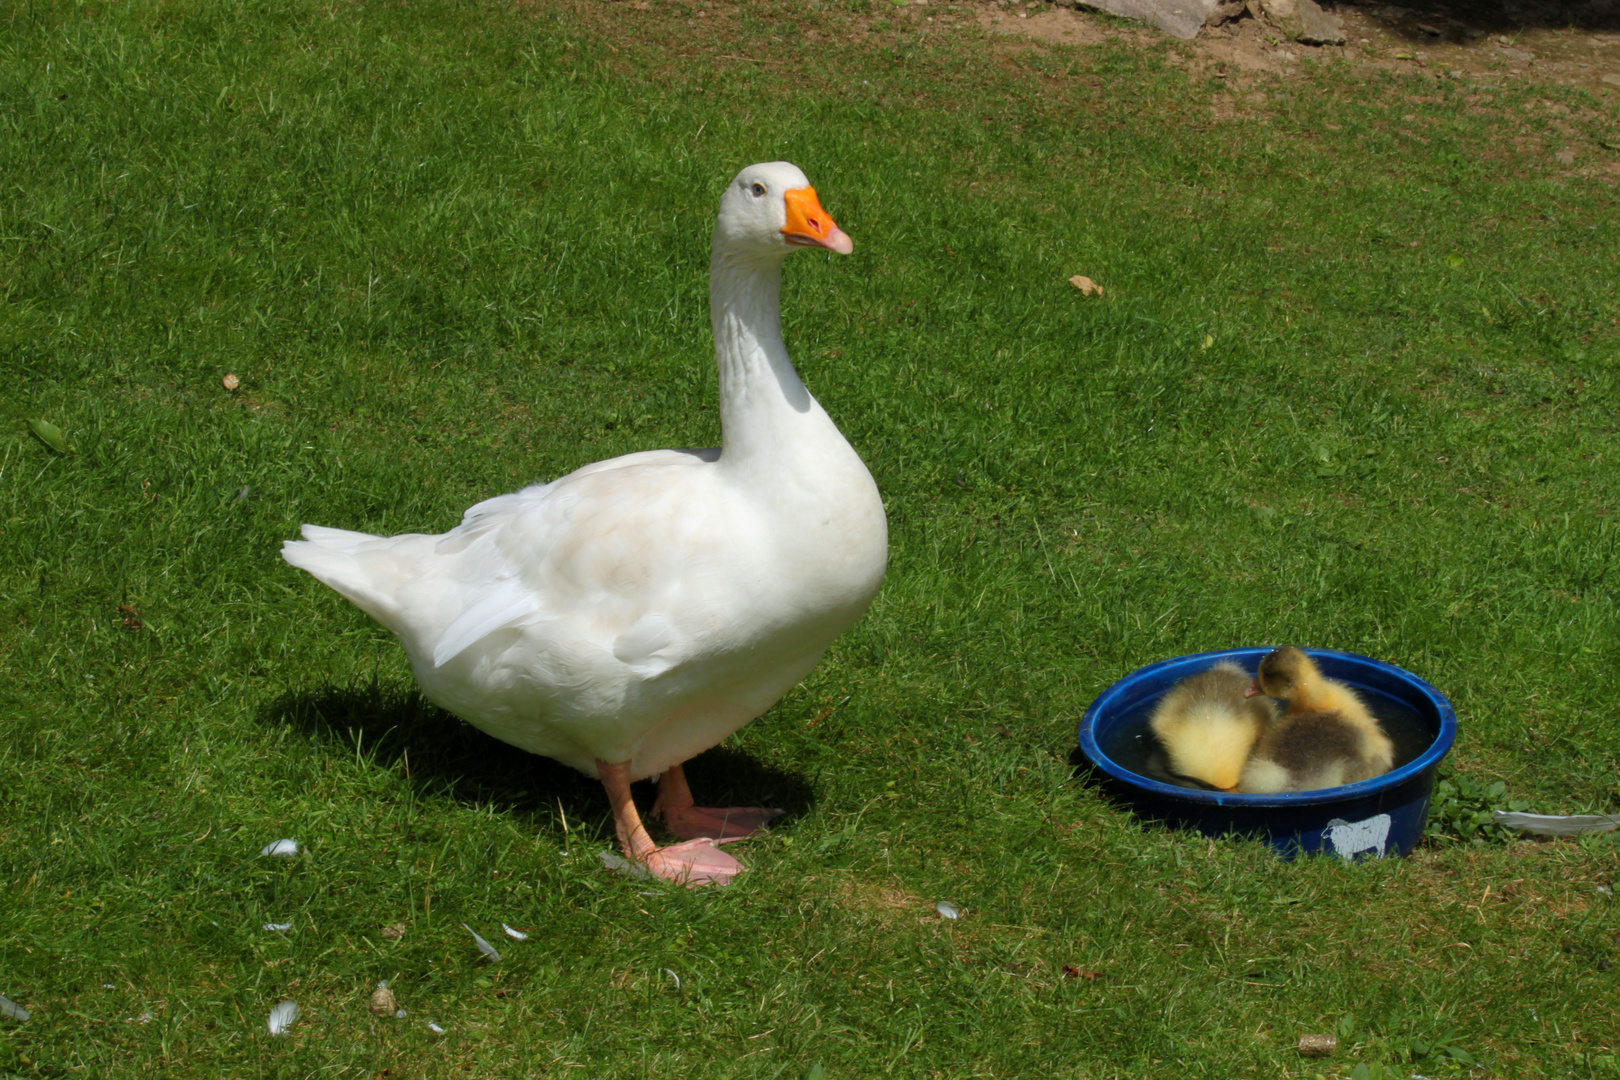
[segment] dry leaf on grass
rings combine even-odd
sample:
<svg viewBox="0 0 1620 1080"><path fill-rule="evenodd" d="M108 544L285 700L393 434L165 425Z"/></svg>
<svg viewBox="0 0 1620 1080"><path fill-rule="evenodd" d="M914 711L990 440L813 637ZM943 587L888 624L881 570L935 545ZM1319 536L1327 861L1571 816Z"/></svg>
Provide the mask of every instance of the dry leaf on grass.
<svg viewBox="0 0 1620 1080"><path fill-rule="evenodd" d="M1095 295L1100 296L1104 294L1104 288L1088 277L1076 275L1069 279L1070 284L1079 290L1085 296Z"/></svg>

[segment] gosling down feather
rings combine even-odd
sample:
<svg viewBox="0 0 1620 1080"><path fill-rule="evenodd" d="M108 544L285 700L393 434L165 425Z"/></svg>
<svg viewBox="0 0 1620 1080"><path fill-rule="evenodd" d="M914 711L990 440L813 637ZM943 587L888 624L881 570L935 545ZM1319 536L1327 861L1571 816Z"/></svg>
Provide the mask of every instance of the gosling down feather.
<svg viewBox="0 0 1620 1080"><path fill-rule="evenodd" d="M658 876L690 884L729 881L742 866L715 844L747 836L778 810L695 807L681 765L758 716L812 669L829 645L867 609L887 565L887 529L883 505L868 469L797 376L780 335L779 306L782 260L801 246L850 254L853 241L835 225L799 168L777 161L747 167L725 188L714 232L710 268L710 310L717 364L722 436L719 449L646 451L588 465L559 479L480 502L447 534L383 537L309 525L281 553L395 633L427 698L491 735L599 778L608 793L622 850ZM632 780L659 777L653 813L687 841L660 848L652 841L629 794Z"/></svg>
<svg viewBox="0 0 1620 1080"><path fill-rule="evenodd" d="M1159 700L1148 723L1164 748L1171 773L1220 790L1236 791L1252 749L1276 720L1276 710L1268 698L1246 696L1251 678L1236 662L1223 661L1181 680Z"/></svg>
<svg viewBox="0 0 1620 1080"><path fill-rule="evenodd" d="M1358 782L1384 774L1393 767L1395 746L1351 687L1323 677L1313 660L1300 649L1288 647L1274 650L1260 660L1257 677L1245 693L1257 699L1262 695L1287 700L1288 706L1277 723L1262 734L1244 768L1239 790L1257 793L1310 791Z"/></svg>

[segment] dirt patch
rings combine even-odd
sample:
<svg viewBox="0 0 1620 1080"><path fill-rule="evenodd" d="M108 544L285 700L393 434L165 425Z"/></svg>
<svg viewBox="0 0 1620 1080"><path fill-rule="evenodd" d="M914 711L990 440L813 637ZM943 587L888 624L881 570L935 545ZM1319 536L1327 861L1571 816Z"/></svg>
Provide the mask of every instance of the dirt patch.
<svg viewBox="0 0 1620 1080"><path fill-rule="evenodd" d="M894 885L883 885L850 877L841 883L838 891L841 904L849 909L879 916L887 920L897 918L907 913L922 917L921 913L932 914L931 906L915 895Z"/></svg>
<svg viewBox="0 0 1620 1080"><path fill-rule="evenodd" d="M1113 36L1135 37L1145 42L1159 37L1158 33L1149 29L1122 32L1103 24L1097 17L1071 9L1036 4L1026 10L1011 5L981 4L973 13L975 22L983 29L1057 45L1086 45L1099 44Z"/></svg>
<svg viewBox="0 0 1620 1080"><path fill-rule="evenodd" d="M1438 77L1497 83L1534 80L1576 86L1620 102L1620 4L1604 3L1531 9L1506 0L1500 4L1474 4L1456 13L1438 4L1421 9L1378 3L1341 3L1331 8L1344 24L1346 45L1314 47L1289 42L1267 24L1245 16L1220 27L1207 28L1176 51L1195 69L1220 74L1229 70L1287 74L1305 60L1349 62L1360 74L1427 73ZM1111 38L1149 43L1166 39L1150 28L1121 29L1120 20L1054 6L1045 0L1012 0L974 4L977 25L990 32L1051 44L1092 44Z"/></svg>

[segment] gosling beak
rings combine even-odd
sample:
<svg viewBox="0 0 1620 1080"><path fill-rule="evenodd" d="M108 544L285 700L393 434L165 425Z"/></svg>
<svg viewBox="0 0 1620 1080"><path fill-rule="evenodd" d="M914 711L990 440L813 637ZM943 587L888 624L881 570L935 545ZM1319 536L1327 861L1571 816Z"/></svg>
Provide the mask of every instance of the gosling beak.
<svg viewBox="0 0 1620 1080"><path fill-rule="evenodd" d="M783 196L786 209L786 223L781 231L786 241L791 244L824 248L840 254L850 254L854 247L850 237L837 227L830 215L821 207L814 188L807 186L786 191Z"/></svg>
<svg viewBox="0 0 1620 1080"><path fill-rule="evenodd" d="M1244 696L1246 699L1260 696L1264 693L1260 686L1257 678L1244 690Z"/></svg>

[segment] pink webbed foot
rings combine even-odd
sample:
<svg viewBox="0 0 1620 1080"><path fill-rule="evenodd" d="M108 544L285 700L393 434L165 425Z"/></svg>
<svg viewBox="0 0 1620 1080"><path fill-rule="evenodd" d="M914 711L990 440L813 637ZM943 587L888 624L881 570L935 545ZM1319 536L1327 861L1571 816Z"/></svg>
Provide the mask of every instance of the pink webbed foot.
<svg viewBox="0 0 1620 1080"><path fill-rule="evenodd" d="M659 878L693 887L706 884L724 884L741 872L744 867L735 859L717 848L713 839L696 839L661 848L656 846L645 829L631 797L628 762L613 763L598 759L595 764L613 809L617 836L625 856ZM661 785L661 799L666 788Z"/></svg>
<svg viewBox="0 0 1620 1080"><path fill-rule="evenodd" d="M717 848L713 840L701 839L688 841L654 850L645 857L645 866L657 877L693 888L709 884L724 885L744 869L735 858Z"/></svg>
<svg viewBox="0 0 1620 1080"><path fill-rule="evenodd" d="M712 808L695 806L681 766L676 764L659 777L658 795L652 810L653 815L662 819L671 832L682 837L711 839L720 843L746 838L766 826L771 819L781 814L781 810L757 807Z"/></svg>
<svg viewBox="0 0 1620 1080"><path fill-rule="evenodd" d="M670 832L682 837L711 839L718 844L745 838L759 831L783 811L775 809L751 807L712 808L691 806L679 811L664 811L661 816Z"/></svg>

